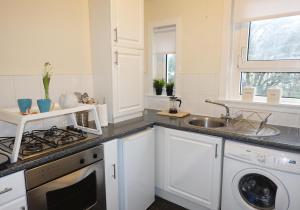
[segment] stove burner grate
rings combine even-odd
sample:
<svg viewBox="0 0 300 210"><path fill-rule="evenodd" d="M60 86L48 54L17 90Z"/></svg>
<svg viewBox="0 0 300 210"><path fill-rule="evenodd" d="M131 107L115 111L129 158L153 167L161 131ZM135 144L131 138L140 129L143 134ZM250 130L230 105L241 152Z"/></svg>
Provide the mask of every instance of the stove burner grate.
<svg viewBox="0 0 300 210"><path fill-rule="evenodd" d="M66 130L60 129L54 126L47 130L34 130L31 132L25 132L23 135L19 153L23 156L29 156L35 154L37 154L50 149L54 149L58 147L82 140L88 137L82 132L73 132ZM15 137L0 137L0 147L8 152L12 152L14 145Z"/></svg>

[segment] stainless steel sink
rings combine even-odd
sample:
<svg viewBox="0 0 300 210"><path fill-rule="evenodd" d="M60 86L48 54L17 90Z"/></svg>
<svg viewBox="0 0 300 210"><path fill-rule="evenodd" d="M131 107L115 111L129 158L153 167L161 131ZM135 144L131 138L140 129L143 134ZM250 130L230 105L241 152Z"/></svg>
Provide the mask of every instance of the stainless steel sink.
<svg viewBox="0 0 300 210"><path fill-rule="evenodd" d="M188 124L196 127L211 128L216 128L225 127L226 125L226 123L222 120L217 118L207 117L201 117L197 118L189 119Z"/></svg>

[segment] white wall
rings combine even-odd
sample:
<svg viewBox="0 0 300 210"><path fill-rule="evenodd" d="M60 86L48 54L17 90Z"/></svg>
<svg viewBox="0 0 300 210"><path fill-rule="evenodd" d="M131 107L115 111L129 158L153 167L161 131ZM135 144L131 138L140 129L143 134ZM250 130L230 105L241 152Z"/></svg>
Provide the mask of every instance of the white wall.
<svg viewBox="0 0 300 210"><path fill-rule="evenodd" d="M90 40L89 25L88 0L0 0L0 7L0 75L31 75L33 74L40 75L43 69L43 64L48 61L55 67L55 74L84 73L91 73L90 58Z"/></svg>
<svg viewBox="0 0 300 210"><path fill-rule="evenodd" d="M24 76L21 75L17 76L0 76L0 108L8 108L17 107L17 99L22 98L31 98L33 101L33 106L37 106L36 100L44 97L44 91L41 76L33 75L28 75ZM75 92L75 91L82 92L87 92L91 96L93 96L93 81L92 74L70 74L66 75L54 75L50 83L50 97L53 102L58 102L59 97L62 93ZM34 129L49 128L54 125L59 126L64 126L69 124L69 118L65 117L58 118L53 118L49 120L39 121L32 123L28 124L26 128L29 130ZM14 136L16 127L15 125L11 125L5 122L0 122L0 136Z"/></svg>
<svg viewBox="0 0 300 210"><path fill-rule="evenodd" d="M183 101L182 110L188 111L197 114L218 116L224 109L204 103L205 98L218 98L218 76L220 71L222 46L221 40L223 9L223 0L190 0L186 1L178 0L145 0L145 61L145 67L147 71L145 75L145 80L146 108L167 109L169 104L168 99L159 97L153 97L152 80L152 70L149 64L151 57L149 56L151 44L149 33L151 33L151 26L165 22L169 22L173 20L179 24L176 28L178 31L176 51L179 62L176 72L176 94L181 96Z"/></svg>
<svg viewBox="0 0 300 210"><path fill-rule="evenodd" d="M223 20L223 7L228 7L225 0L190 0L186 1L174 0L166 0L162 1L156 0L145 0L145 36L146 44L145 49L146 55L145 60L147 60L145 68L149 68L145 74L145 107L156 109L168 109L169 102L167 97L163 97L153 96L152 79L152 71L149 67L149 52L151 40L148 40L149 36L149 25L159 22L167 22L174 19L181 20L181 31L182 35L179 41L179 48L181 59L177 75L176 94L182 97L183 101L182 110L201 115L219 116L224 112L224 108L205 103L204 99L216 99L220 98L219 85L220 87L220 76L222 72L222 46L223 30L228 30L228 27L222 26ZM269 120L270 124L282 125L300 128L300 113L294 109L281 109L268 106L231 103L229 103L233 114L241 109L257 111L269 112L273 113Z"/></svg>

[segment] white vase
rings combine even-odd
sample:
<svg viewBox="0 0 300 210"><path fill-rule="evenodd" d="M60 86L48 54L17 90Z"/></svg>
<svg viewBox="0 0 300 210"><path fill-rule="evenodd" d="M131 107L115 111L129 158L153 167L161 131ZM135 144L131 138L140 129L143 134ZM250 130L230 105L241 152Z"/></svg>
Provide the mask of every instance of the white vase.
<svg viewBox="0 0 300 210"><path fill-rule="evenodd" d="M59 98L59 104L62 109L71 108L78 106L78 99L75 94L71 93L67 93L69 94L62 94Z"/></svg>

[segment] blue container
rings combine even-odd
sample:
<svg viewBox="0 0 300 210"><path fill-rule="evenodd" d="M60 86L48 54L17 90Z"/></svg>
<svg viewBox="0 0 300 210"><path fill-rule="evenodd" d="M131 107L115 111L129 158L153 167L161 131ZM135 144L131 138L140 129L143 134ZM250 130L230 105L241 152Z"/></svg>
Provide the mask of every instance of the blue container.
<svg viewBox="0 0 300 210"><path fill-rule="evenodd" d="M19 109L21 113L29 113L32 105L32 99L18 99L17 101Z"/></svg>
<svg viewBox="0 0 300 210"><path fill-rule="evenodd" d="M37 104L41 113L48 112L50 111L51 104L51 100L49 99L39 99L38 101L37 99Z"/></svg>

